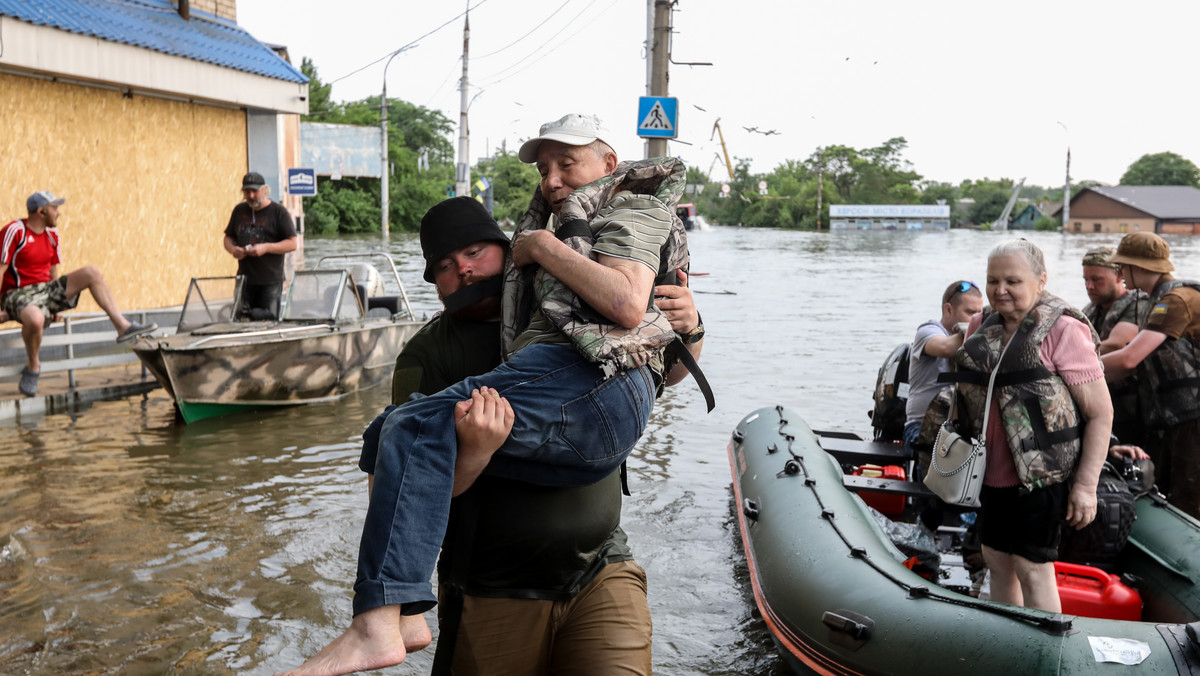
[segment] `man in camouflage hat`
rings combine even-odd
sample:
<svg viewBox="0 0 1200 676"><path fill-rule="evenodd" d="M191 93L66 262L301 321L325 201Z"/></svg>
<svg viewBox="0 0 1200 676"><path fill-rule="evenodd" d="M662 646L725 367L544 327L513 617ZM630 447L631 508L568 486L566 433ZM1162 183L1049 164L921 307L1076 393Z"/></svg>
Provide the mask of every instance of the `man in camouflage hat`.
<svg viewBox="0 0 1200 676"><path fill-rule="evenodd" d="M1148 232L1135 232L1124 236L1110 262L1120 265L1126 284L1148 293L1150 309L1139 331L1128 345L1102 356L1106 377L1111 383L1136 373L1143 420L1149 430L1162 432L1162 449L1150 449L1156 466L1166 470L1158 472L1161 486L1166 487L1170 502L1194 517L1200 518L1200 349L1200 283L1175 279L1171 273L1175 268L1169 259L1170 247L1159 235Z"/></svg>
<svg viewBox="0 0 1200 676"><path fill-rule="evenodd" d="M1127 345L1137 333L1140 320L1144 318L1148 309L1147 294L1138 288L1128 289L1121 274L1121 265L1111 261L1117 250L1110 246L1101 246L1088 250L1082 260L1083 277L1090 303L1082 310L1096 329L1101 339L1100 352L1104 354Z"/></svg>
<svg viewBox="0 0 1200 676"><path fill-rule="evenodd" d="M477 404L476 396L503 395L515 411L515 423L507 441L488 463L487 474L555 487L592 484L613 472L642 433L660 384L672 382L653 346L636 354L651 356L612 373L571 344L553 337L551 323L535 317L509 350L507 362L485 375L469 378L434 395L409 402L386 415L380 426L374 483L361 543L354 601L354 618L349 629L292 674L339 674L394 665L430 639L421 614L435 604L428 584L444 531L451 493L465 488L455 477L455 424ZM521 268L533 265L572 290L615 329L601 340L627 334L636 337L642 326L663 325L687 340L689 353L698 352L703 332L693 308L683 308L678 299L651 304L664 245L676 230L674 207L682 188L682 169L661 180L667 199L623 192L621 202L591 214L594 203L581 206L594 235L594 253L588 256L557 238L554 231L530 230L514 242L512 261ZM530 212L558 214L577 187L592 186L596 180L623 173L596 117L570 115L543 126L536 142L541 186L530 205ZM502 611L492 624L504 625L512 615ZM649 673L649 665L632 671ZM671 160L650 168L673 165Z"/></svg>
<svg viewBox="0 0 1200 676"><path fill-rule="evenodd" d="M1149 305L1146 293L1138 288L1128 289L1121 274L1121 265L1110 260L1117 253L1113 247L1105 245L1088 250L1082 259L1083 277L1090 302L1082 311L1095 328L1101 340L1099 351L1103 355L1126 346L1138 333L1140 321L1147 316ZM1145 434L1140 419L1135 376L1108 383L1114 409L1113 434L1124 442L1154 446Z"/></svg>

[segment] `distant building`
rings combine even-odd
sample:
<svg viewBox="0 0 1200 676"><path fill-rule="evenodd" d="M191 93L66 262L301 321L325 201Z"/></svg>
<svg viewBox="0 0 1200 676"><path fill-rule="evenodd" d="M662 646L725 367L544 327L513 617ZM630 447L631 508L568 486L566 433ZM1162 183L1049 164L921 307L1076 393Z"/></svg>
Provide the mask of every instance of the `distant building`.
<svg viewBox="0 0 1200 676"><path fill-rule="evenodd" d="M1200 234L1200 189L1187 186L1096 186L1082 189L1070 201L1070 221L1063 230L1070 233L1121 233L1145 231L1161 234ZM1054 215L1061 218L1061 207Z"/></svg>
<svg viewBox="0 0 1200 676"><path fill-rule="evenodd" d="M847 230L945 230L949 228L950 209L949 205L829 205L830 231Z"/></svg>
<svg viewBox="0 0 1200 676"><path fill-rule="evenodd" d="M1034 225L1043 215L1034 204L1027 204L1012 216L1008 225L1008 229L1013 230L1030 230L1034 229Z"/></svg>
<svg viewBox="0 0 1200 676"><path fill-rule="evenodd" d="M14 0L0 3L0 117L5 132L0 139L0 213L3 222L25 216L25 198L43 188L67 199L62 222L64 270L92 264L100 267L123 308L163 307L181 303L190 277L232 275L237 263L222 248L222 235L232 207L241 199L240 180L249 168L264 174L274 198L299 216L301 200L284 192L286 168L299 166L299 116L308 112L308 78L280 55L287 51L261 43L236 23L236 0ZM86 295L80 309L96 309Z"/></svg>

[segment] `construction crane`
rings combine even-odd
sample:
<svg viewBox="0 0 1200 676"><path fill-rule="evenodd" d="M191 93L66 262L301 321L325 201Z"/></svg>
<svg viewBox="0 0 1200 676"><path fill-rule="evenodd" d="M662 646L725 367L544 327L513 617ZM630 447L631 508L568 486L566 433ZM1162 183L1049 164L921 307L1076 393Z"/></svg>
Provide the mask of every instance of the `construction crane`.
<svg viewBox="0 0 1200 676"><path fill-rule="evenodd" d="M1008 220L1021 190L1026 179L1022 178L1015 187L1012 194L999 218L991 224L991 230L1003 231L1008 229Z"/></svg>
<svg viewBox="0 0 1200 676"><path fill-rule="evenodd" d="M719 125L719 117L714 123L713 131L710 135L710 142L712 139L713 133L719 137L724 157L725 162L728 172L730 182L734 182L734 170L723 138L723 134Z"/></svg>

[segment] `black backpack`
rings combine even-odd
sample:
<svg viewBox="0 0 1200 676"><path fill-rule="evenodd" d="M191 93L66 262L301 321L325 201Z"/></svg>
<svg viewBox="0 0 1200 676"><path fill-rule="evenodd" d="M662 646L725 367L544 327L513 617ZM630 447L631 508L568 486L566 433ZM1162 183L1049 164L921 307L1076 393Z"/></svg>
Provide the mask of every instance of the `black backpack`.
<svg viewBox="0 0 1200 676"><path fill-rule="evenodd" d="M1080 531L1064 525L1058 559L1068 562L1086 564L1112 562L1124 547L1136 518L1135 500L1153 488L1154 464L1145 459L1135 462L1127 459L1120 473L1112 463L1105 462L1097 487L1097 514L1093 522Z"/></svg>
<svg viewBox="0 0 1200 676"><path fill-rule="evenodd" d="M910 344L906 343L896 346L883 363L878 372L874 395L874 408L870 413L875 440L889 440L900 441L903 437L903 430L905 425L908 385Z"/></svg>

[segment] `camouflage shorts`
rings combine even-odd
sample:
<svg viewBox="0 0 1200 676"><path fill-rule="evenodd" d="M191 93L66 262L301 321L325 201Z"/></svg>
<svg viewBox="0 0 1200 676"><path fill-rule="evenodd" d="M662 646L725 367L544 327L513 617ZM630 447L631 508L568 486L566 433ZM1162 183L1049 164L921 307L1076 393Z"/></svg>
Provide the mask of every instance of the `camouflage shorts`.
<svg viewBox="0 0 1200 676"><path fill-rule="evenodd" d="M10 290L0 301L0 305L12 320L18 320L21 313L27 306L32 305L38 306L42 310L48 324L53 314L76 307L79 298L78 294L72 298L66 296L67 276L65 275L52 281L24 286Z"/></svg>

